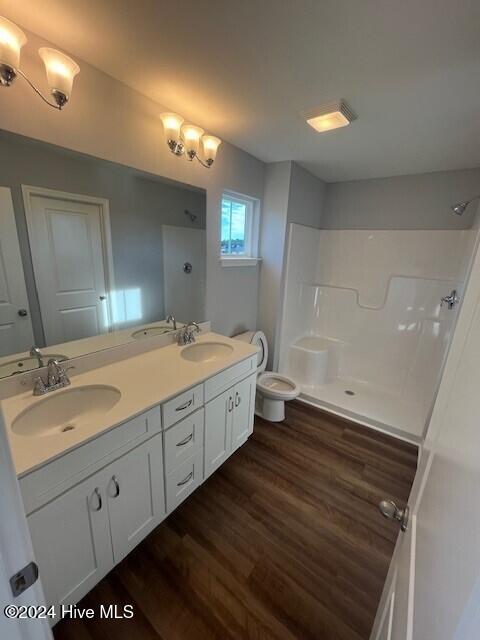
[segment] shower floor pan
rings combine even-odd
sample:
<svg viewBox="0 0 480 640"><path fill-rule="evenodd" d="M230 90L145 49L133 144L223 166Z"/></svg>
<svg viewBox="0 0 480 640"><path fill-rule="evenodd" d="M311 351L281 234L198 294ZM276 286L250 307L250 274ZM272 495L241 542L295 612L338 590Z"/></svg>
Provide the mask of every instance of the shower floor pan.
<svg viewBox="0 0 480 640"><path fill-rule="evenodd" d="M417 443L423 434L427 418L425 408L420 405L406 402L399 397L386 391L380 387L367 383L338 378L332 381L322 385L301 385L301 394L300 398L318 407L365 425L397 436Z"/></svg>

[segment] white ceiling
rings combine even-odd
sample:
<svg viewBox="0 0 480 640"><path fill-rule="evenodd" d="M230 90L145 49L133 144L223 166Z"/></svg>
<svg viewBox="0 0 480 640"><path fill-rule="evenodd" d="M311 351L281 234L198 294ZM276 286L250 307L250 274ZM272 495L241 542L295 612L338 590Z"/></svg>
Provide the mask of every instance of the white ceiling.
<svg viewBox="0 0 480 640"><path fill-rule="evenodd" d="M0 13L58 45L215 134L266 161L295 160L328 182L480 166L480 0L40 0L0 0ZM298 113L337 98L345 98L359 118L349 127L320 135L312 131Z"/></svg>

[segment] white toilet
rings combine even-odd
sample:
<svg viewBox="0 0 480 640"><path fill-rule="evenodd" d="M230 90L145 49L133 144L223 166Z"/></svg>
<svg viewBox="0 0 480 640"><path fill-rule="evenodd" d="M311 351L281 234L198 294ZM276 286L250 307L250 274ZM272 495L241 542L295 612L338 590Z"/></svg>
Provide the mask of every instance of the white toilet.
<svg viewBox="0 0 480 640"><path fill-rule="evenodd" d="M236 339L259 346L260 350L258 355L257 378L257 392L256 413L265 419L272 422L280 422L284 420L285 416L285 402L297 398L300 393L300 388L292 379L274 372L265 371L268 357L268 345L266 337L264 333L260 331L250 331L235 336Z"/></svg>

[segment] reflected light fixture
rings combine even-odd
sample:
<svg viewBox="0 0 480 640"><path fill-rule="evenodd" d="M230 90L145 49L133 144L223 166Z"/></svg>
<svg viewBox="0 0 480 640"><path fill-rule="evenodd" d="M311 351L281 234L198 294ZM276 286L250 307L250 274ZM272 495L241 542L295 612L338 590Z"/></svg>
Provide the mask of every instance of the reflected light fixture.
<svg viewBox="0 0 480 640"><path fill-rule="evenodd" d="M318 132L324 132L328 131L349 125L356 117L353 112L343 100L327 104L308 111L302 114L310 126Z"/></svg>
<svg viewBox="0 0 480 640"><path fill-rule="evenodd" d="M39 49L39 54L43 61L47 76L47 80L54 102L50 101L26 75L20 68L20 58L21 50L27 41L25 34L13 23L0 15L0 86L10 87L18 75L24 78L34 91L50 106L60 111L68 101L71 95L74 78L79 73L80 68L76 62L66 55L54 49L43 47Z"/></svg>
<svg viewBox="0 0 480 640"><path fill-rule="evenodd" d="M172 153L178 156L186 155L187 160L192 161L196 158L205 168L210 168L215 160L218 148L221 143L220 139L214 136L204 134L204 130L197 126L189 123L184 123L184 119L177 114L166 112L159 115L163 124L166 141L169 148ZM199 157L200 142L202 146L203 159Z"/></svg>

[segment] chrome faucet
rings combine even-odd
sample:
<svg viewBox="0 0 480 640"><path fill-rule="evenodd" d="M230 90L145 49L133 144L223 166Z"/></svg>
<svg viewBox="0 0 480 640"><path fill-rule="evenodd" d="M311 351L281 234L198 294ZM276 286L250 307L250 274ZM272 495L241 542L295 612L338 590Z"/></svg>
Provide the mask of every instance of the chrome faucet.
<svg viewBox="0 0 480 640"><path fill-rule="evenodd" d="M169 315L166 319L166 323L173 323L173 330L177 331L177 325L175 317L173 315Z"/></svg>
<svg viewBox="0 0 480 640"><path fill-rule="evenodd" d="M193 321L190 321L182 327L176 334L177 342L178 346L184 346L191 343L195 342L195 337L194 333L200 333L201 330L199 324Z"/></svg>
<svg viewBox="0 0 480 640"><path fill-rule="evenodd" d="M44 367L44 363L43 356L40 350L37 346L33 345L30 350L30 357L34 357L37 359L38 363L38 368L42 368Z"/></svg>
<svg viewBox="0 0 480 640"><path fill-rule="evenodd" d="M45 379L40 376L36 379L33 392L34 396L43 395L47 393L70 385L71 382L67 375L67 370L74 367L69 367L65 369L61 367L57 359L49 359L47 366L47 375Z"/></svg>

